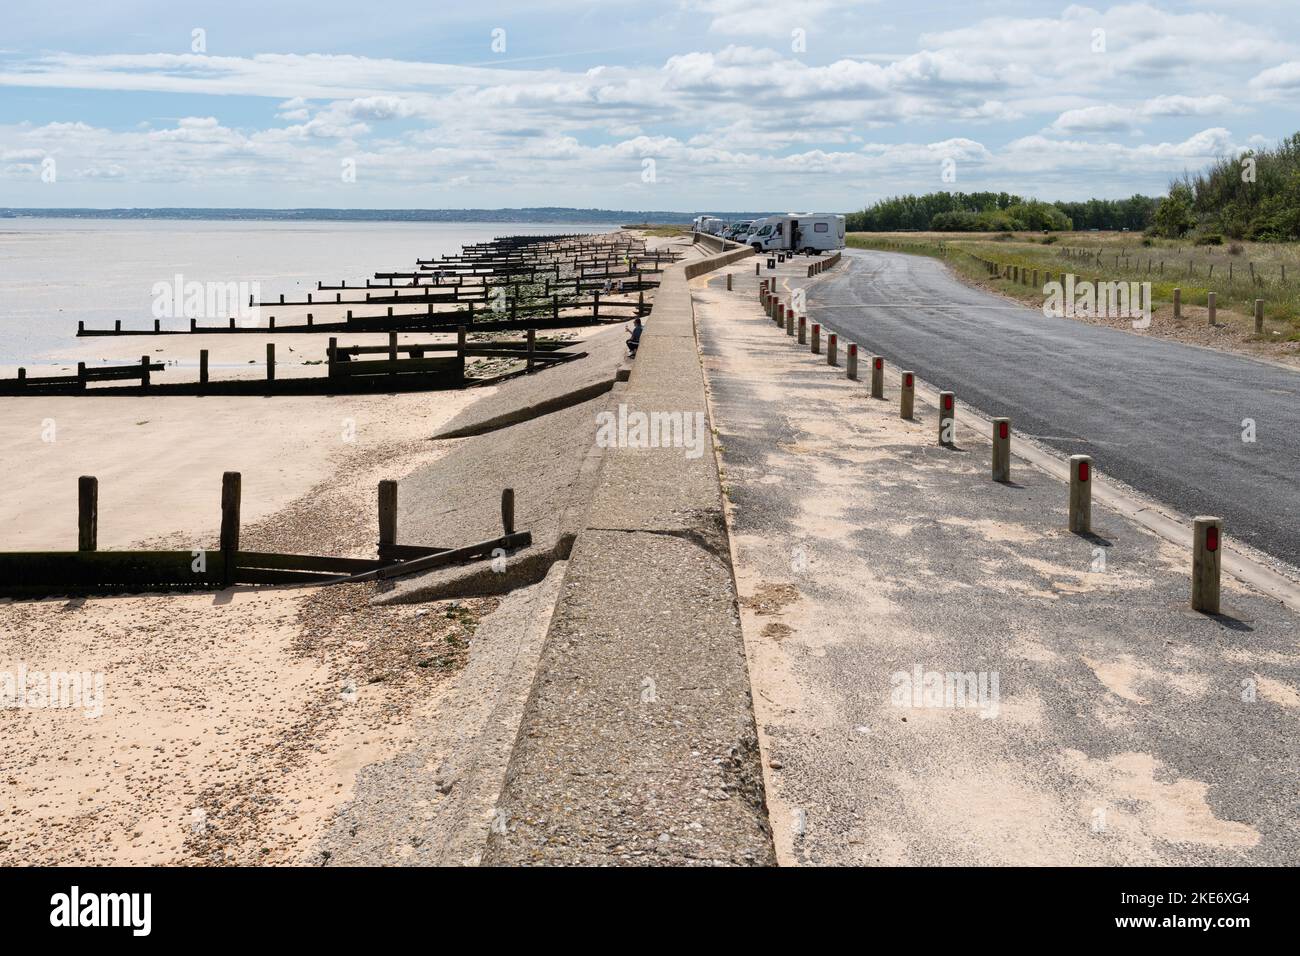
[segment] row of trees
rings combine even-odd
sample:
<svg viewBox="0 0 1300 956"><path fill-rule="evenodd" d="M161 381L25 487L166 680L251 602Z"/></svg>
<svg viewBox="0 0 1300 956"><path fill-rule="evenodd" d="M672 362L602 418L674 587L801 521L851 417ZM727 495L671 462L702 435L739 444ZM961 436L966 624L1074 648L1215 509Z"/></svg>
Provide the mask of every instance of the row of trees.
<svg viewBox="0 0 1300 956"><path fill-rule="evenodd" d="M933 230L938 231L1064 231L1072 229L1145 230L1151 225L1159 199L1137 195L1125 200L1092 199L1085 202L1067 202L1046 203L1003 192L938 192L919 196L909 195L885 199L845 218L849 231Z"/></svg>
<svg viewBox="0 0 1300 956"><path fill-rule="evenodd" d="M1126 230L1173 239L1195 236L1218 242L1221 237L1267 241L1300 241L1300 132L1282 140L1276 148L1249 151L1236 157L1221 159L1197 175L1186 174L1172 183L1167 197L1159 198L1135 195L1127 199L1046 203L1003 192L940 192L887 198L846 217L849 231L933 230L938 231L1005 231Z"/></svg>
<svg viewBox="0 0 1300 956"><path fill-rule="evenodd" d="M1167 238L1179 238L1192 234L1267 241L1288 241L1300 239L1300 132L1282 141L1276 148L1249 151L1235 158L1220 160L1196 176L1186 175L1171 184L1169 195L1160 203L1151 232Z"/></svg>

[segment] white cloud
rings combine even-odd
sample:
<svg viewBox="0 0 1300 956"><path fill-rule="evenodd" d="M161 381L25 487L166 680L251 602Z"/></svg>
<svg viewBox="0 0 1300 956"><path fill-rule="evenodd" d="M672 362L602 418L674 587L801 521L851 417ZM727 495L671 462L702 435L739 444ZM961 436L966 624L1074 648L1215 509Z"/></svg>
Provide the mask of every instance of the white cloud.
<svg viewBox="0 0 1300 956"><path fill-rule="evenodd" d="M1300 60L1292 60L1264 70L1251 79L1249 83L1250 89L1266 99L1281 99L1300 95Z"/></svg>

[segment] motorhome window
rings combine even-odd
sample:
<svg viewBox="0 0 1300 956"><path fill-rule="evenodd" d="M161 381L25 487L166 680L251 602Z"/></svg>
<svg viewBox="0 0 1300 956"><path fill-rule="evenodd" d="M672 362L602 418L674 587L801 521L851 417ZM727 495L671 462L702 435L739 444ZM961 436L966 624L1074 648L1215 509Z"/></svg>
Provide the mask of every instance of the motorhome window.
<svg viewBox="0 0 1300 956"><path fill-rule="evenodd" d="M829 227L827 223L814 223L814 232L819 233L825 233L829 231Z"/></svg>
<svg viewBox="0 0 1300 956"><path fill-rule="evenodd" d="M778 223L775 228L776 235L783 235L783 223Z"/></svg>

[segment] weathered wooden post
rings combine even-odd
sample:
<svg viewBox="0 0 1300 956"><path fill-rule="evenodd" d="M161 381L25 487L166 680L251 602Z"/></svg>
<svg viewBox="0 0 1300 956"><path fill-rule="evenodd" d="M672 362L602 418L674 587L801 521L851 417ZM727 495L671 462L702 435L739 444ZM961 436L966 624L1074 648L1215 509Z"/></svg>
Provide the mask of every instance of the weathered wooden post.
<svg viewBox="0 0 1300 956"><path fill-rule="evenodd" d="M77 368L78 388L83 390L87 387L86 374L86 365L84 361L78 363Z"/></svg>
<svg viewBox="0 0 1300 956"><path fill-rule="evenodd" d="M513 534L515 529L515 493L513 488L507 488L502 491L501 504L501 516L504 536Z"/></svg>
<svg viewBox="0 0 1300 956"><path fill-rule="evenodd" d="M207 385L209 378L209 351L206 349L201 349L199 359L199 381L200 385Z"/></svg>
<svg viewBox="0 0 1300 956"><path fill-rule="evenodd" d="M397 543L397 501L398 485L395 480L381 480L378 485L378 518L379 532L378 551L381 558L385 557L389 548Z"/></svg>
<svg viewBox="0 0 1300 956"><path fill-rule="evenodd" d="M732 277L732 273L728 272L726 275L726 287L727 291L732 291L733 280Z"/></svg>
<svg viewBox="0 0 1300 956"><path fill-rule="evenodd" d="M900 418L910 420L914 415L914 402L915 384L914 373L910 371L903 371L901 377L900 400Z"/></svg>
<svg viewBox="0 0 1300 956"><path fill-rule="evenodd" d="M827 364L833 366L838 365L838 339L837 334L832 333L828 336L827 349Z"/></svg>
<svg viewBox="0 0 1300 956"><path fill-rule="evenodd" d="M223 565L223 585L228 586L233 583L239 547L240 519L241 477L240 472L224 472L222 481L220 547Z"/></svg>
<svg viewBox="0 0 1300 956"><path fill-rule="evenodd" d="M272 383L275 379L275 347L274 343L266 343L266 380Z"/></svg>
<svg viewBox="0 0 1300 956"><path fill-rule="evenodd" d="M871 375L870 394L873 399L883 399L884 358L877 355L872 357L871 364Z"/></svg>
<svg viewBox="0 0 1300 956"><path fill-rule="evenodd" d="M147 388L150 384L150 359L148 355L143 355L141 361L141 388Z"/></svg>
<svg viewBox="0 0 1300 956"><path fill-rule="evenodd" d="M846 370L846 377L853 380L858 379L858 347L856 343L847 343Z"/></svg>
<svg viewBox="0 0 1300 956"><path fill-rule="evenodd" d="M388 356L390 361L396 361L398 357L397 340L397 331L390 331L388 346L389 347Z"/></svg>
<svg viewBox="0 0 1300 956"><path fill-rule="evenodd" d="M97 551L97 478L93 476L81 476L78 480L78 551Z"/></svg>
<svg viewBox="0 0 1300 956"><path fill-rule="evenodd" d="M1207 295L1207 324L1212 327L1216 325L1217 303L1217 296L1215 292L1209 292Z"/></svg>
<svg viewBox="0 0 1300 956"><path fill-rule="evenodd" d="M1220 584L1222 519L1211 516L1198 516L1194 519L1193 532L1193 552L1191 606L1194 611L1217 615L1220 611Z"/></svg>
<svg viewBox="0 0 1300 956"><path fill-rule="evenodd" d="M1070 532L1077 534L1091 534L1091 481L1092 459L1087 455L1075 455L1070 457L1070 476L1068 525Z"/></svg>
<svg viewBox="0 0 1300 956"><path fill-rule="evenodd" d="M531 372L534 369L536 348L535 337L536 329L528 329L526 334L527 338L527 360L526 369Z"/></svg>
<svg viewBox="0 0 1300 956"><path fill-rule="evenodd" d="M1173 316L1175 320L1181 319L1182 315L1181 302L1181 288L1175 288L1173 291Z"/></svg>
<svg viewBox="0 0 1300 956"><path fill-rule="evenodd" d="M1256 334L1262 334L1264 330L1264 301L1261 297L1254 300L1254 329Z"/></svg>
<svg viewBox="0 0 1300 956"><path fill-rule="evenodd" d="M955 426L955 394L950 391L940 391L939 396L938 444L945 447L950 447L954 446Z"/></svg>
<svg viewBox="0 0 1300 956"><path fill-rule="evenodd" d="M1003 483L1010 482L1010 419L1003 417L993 418L992 427L993 431L992 440L992 457L991 468L993 481Z"/></svg>
<svg viewBox="0 0 1300 956"><path fill-rule="evenodd" d="M593 290L593 310L592 314L593 320L599 320L600 294L599 290Z"/></svg>

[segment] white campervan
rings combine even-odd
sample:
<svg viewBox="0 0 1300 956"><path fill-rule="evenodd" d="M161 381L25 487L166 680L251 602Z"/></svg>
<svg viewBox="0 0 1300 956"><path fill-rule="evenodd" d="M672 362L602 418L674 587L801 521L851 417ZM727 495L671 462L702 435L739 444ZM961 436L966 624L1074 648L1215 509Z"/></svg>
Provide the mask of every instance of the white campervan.
<svg viewBox="0 0 1300 956"><path fill-rule="evenodd" d="M801 214L792 213L765 218L754 224L754 231L744 240L758 253L773 251L784 251L814 253L835 251L843 248L845 244L845 216L835 214Z"/></svg>
<svg viewBox="0 0 1300 956"><path fill-rule="evenodd" d="M725 221L716 217L703 215L693 219L693 228L695 232L703 233L713 235L719 234L727 225Z"/></svg>

